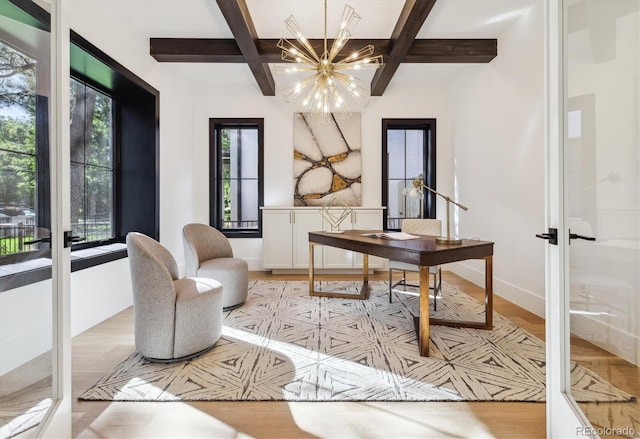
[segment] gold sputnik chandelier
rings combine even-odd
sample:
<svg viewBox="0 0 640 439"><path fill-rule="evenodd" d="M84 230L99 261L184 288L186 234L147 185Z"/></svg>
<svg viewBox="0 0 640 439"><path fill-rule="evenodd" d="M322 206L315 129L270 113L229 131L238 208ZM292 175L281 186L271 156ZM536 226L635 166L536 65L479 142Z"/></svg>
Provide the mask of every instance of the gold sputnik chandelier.
<svg viewBox="0 0 640 439"><path fill-rule="evenodd" d="M296 39L295 43L282 37L277 45L282 51L282 60L296 64L275 71L286 74L300 74L311 73L311 75L297 82L283 91L286 102L291 102L304 95L302 104L306 112L311 113L311 122L316 123L328 123L332 112L344 119L348 119L351 113L343 95L352 97L360 104L365 104L371 91L363 87L360 80L347 72L348 70L377 69L382 65L382 55L373 56L374 46L368 45L355 52L345 55L337 61L336 59L352 35L350 29L354 28L361 18L351 6L345 6L342 16L338 33L329 50L328 48L327 31L327 0L324 0L324 44L322 53L318 54L301 31L292 14L285 22L287 29Z"/></svg>

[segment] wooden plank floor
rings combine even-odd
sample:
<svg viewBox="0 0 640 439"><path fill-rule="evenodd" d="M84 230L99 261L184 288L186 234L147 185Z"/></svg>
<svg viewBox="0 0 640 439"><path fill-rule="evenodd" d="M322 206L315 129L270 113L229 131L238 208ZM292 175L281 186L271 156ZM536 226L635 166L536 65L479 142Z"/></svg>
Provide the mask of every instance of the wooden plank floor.
<svg viewBox="0 0 640 439"><path fill-rule="evenodd" d="M277 438L436 438L443 437L466 438L545 438L545 404L529 403L484 402L479 403L443 402L422 403L408 402L368 403L364 402L298 402L218 402L176 403L78 402L77 396L134 351L132 308L130 308L73 338L73 436L79 438ZM544 340L544 320L500 298L495 296L494 310ZM482 289L450 273L444 273L444 280L475 297L482 298L484 293ZM272 275L261 271L250 274L251 279L284 280L307 280L306 275ZM610 374L612 381L619 364L597 350L591 355L604 367L611 360ZM638 378L628 378L624 382L628 391L638 391ZM374 274L370 279L386 280L387 272ZM353 276L331 276L332 279L358 279Z"/></svg>

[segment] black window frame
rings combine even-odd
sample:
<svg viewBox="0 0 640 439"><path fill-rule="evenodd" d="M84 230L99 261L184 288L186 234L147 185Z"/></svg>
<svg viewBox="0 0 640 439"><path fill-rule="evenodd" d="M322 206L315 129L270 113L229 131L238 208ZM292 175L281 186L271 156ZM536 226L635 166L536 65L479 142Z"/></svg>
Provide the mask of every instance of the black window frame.
<svg viewBox="0 0 640 439"><path fill-rule="evenodd" d="M389 185L388 140L388 130L413 130L422 129L428 134L424 136L423 154L424 156L422 173L424 184L437 191L436 182L436 118L405 118L401 119L387 118L382 120L382 205L387 206L389 199L389 193L388 189ZM424 218L436 218L436 195L429 191L424 189L424 196L422 200L422 209ZM388 212L383 218L383 228L386 230L401 230L397 227L389 227ZM407 176L407 181L414 178L417 176Z"/></svg>
<svg viewBox="0 0 640 439"><path fill-rule="evenodd" d="M264 118L209 118L209 187L210 191L209 200L209 219L210 225L221 231L227 238L262 238L262 212L260 208L264 203ZM220 138L222 129L229 128L241 128L244 127L256 128L258 132L258 198L257 202L258 222L257 229L230 229L224 227L223 210L221 208L223 200L223 185L220 184L223 164L222 150L219 146L221 142Z"/></svg>

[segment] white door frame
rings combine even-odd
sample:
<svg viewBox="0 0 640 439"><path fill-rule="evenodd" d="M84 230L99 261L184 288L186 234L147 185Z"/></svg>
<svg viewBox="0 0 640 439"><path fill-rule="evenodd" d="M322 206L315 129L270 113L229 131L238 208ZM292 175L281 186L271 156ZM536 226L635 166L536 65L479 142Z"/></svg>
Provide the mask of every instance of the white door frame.
<svg viewBox="0 0 640 439"><path fill-rule="evenodd" d="M564 12L564 0L544 0L545 10L545 52L546 66L545 70L546 120L546 170L546 226L558 229L558 245L546 244L546 308L545 312L546 348L546 392L547 438L574 438L597 437L591 435L590 424L570 394L571 381L570 376L570 330L568 290L568 259L566 255L568 248L568 226L565 222L567 199L564 189L564 178L566 166L564 155L564 138L566 119L565 110L566 106L565 87L566 87L564 30L566 25L566 18Z"/></svg>
<svg viewBox="0 0 640 439"><path fill-rule="evenodd" d="M63 234L65 230L70 230L70 163L69 135L70 31L67 19L67 0L51 0L51 92L49 110L50 144L51 206L51 227L53 322L53 349L54 355L52 360L53 372L53 405L36 432L36 437L53 438L71 437L72 433L71 333L70 298L70 248L65 248Z"/></svg>

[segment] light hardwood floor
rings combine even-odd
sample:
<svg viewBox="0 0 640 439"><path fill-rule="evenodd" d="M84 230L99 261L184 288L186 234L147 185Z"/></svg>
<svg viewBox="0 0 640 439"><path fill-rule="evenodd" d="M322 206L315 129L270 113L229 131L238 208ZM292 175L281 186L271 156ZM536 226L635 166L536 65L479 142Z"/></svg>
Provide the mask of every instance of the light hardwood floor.
<svg viewBox="0 0 640 439"><path fill-rule="evenodd" d="M428 403L394 402L385 403L327 402L318 403L252 402L144 403L77 401L77 396L134 351L132 310L128 309L73 338L73 436L79 438L349 438L435 438L439 437L470 438L492 437L499 438L545 438L545 403L484 403L440 402ZM637 393L639 389L637 372L596 348L585 346L585 354L600 367L598 371L625 390ZM544 320L496 296L493 309L544 340ZM475 297L482 298L484 293L482 289L450 273L444 273L444 280ZM305 275L273 275L255 271L250 277L254 279L287 280L307 280ZM386 280L386 272L372 275L372 279Z"/></svg>

